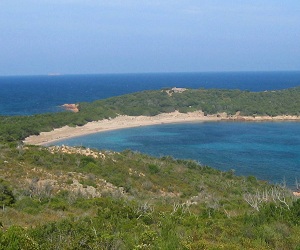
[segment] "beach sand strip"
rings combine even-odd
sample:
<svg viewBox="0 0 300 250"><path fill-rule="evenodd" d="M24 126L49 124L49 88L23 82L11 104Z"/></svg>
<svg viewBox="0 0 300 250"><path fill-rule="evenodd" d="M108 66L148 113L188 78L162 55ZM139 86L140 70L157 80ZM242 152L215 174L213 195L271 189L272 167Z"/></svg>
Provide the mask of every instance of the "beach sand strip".
<svg viewBox="0 0 300 250"><path fill-rule="evenodd" d="M182 113L176 111L171 113L164 113L154 116L134 116L120 115L112 119L106 119L90 122L82 126L71 127L67 126L55 129L49 132L42 132L38 135L33 135L28 137L23 141L25 144L38 145L47 145L57 141L90 134L107 131L144 126L164 124L194 122L217 121L287 121L285 120L294 121L299 121L300 117L296 116L278 116L274 117L266 116L240 116L239 113L229 116L225 113L210 115L206 115L201 111Z"/></svg>

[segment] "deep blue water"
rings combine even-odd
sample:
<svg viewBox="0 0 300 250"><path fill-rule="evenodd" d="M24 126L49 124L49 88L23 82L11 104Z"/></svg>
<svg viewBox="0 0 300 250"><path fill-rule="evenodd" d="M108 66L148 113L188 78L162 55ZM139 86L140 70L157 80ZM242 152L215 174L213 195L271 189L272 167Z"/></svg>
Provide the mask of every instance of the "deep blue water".
<svg viewBox="0 0 300 250"><path fill-rule="evenodd" d="M300 71L298 72L244 72L222 73L171 73L149 74L126 74L104 75L72 75L50 76L20 76L0 77L0 115L26 115L49 112L56 112L62 110L59 106L65 103L75 103L85 101L91 101L143 90L156 89L167 87L210 88L240 89L254 91L259 91L281 89L300 86Z"/></svg>
<svg viewBox="0 0 300 250"><path fill-rule="evenodd" d="M269 123L248 123L217 122L213 123L196 123L153 126L115 131L72 139L60 143L72 145L81 145L94 148L117 150L132 149L157 156L171 155L177 158L187 158L194 159L204 164L223 170L235 169L237 174L252 175L262 179L278 183L285 178L288 184L292 186L296 178L300 178L300 123L295 122ZM127 74L105 75L80 75L8 77L0 77L0 115L28 115L40 113L61 111L60 105L67 103L75 103L85 101L90 101L150 89L160 89L166 87L214 88L237 89L255 91L274 90L300 86L300 72L242 72L238 73L176 73L154 74Z"/></svg>

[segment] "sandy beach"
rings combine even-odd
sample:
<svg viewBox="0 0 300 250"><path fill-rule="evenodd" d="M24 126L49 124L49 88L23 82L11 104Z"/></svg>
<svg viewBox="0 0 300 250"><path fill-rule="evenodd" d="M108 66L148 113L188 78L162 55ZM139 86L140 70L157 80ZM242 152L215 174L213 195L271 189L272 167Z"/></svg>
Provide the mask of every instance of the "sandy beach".
<svg viewBox="0 0 300 250"><path fill-rule="evenodd" d="M142 126L155 125L169 123L199 122L212 121L283 121L300 121L300 117L296 116L278 116L274 117L266 116L241 116L238 114L229 116L225 113L223 113L212 115L204 115L204 113L200 111L185 113L181 113L176 111L171 113L165 113L154 116L131 116L121 115L112 119L106 119L87 123L83 126L72 127L66 126L47 132L41 132L40 135L35 135L28 137L24 140L24 144L39 145L46 145L51 143L57 141L74 137L101 132L126 128L130 128Z"/></svg>

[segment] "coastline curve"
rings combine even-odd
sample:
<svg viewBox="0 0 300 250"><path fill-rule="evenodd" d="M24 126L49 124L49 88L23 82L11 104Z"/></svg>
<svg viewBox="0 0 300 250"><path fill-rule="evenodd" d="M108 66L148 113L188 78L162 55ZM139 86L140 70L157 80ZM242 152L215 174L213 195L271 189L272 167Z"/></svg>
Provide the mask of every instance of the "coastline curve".
<svg viewBox="0 0 300 250"><path fill-rule="evenodd" d="M195 122L218 121L232 121L245 122L249 121L253 122L274 121L300 121L300 116L293 116L289 115L272 117L270 116L241 116L238 111L235 115L228 115L225 113L221 113L209 115L205 115L202 111L183 113L176 111L169 113L164 113L154 116L134 116L120 115L112 119L106 119L90 122L82 126L78 126L74 127L66 126L47 132L42 132L38 135L33 135L26 138L22 143L34 145L46 145L53 142L70 138L96 133L127 128L132 128L142 126L156 125L168 123L170 124L175 123Z"/></svg>

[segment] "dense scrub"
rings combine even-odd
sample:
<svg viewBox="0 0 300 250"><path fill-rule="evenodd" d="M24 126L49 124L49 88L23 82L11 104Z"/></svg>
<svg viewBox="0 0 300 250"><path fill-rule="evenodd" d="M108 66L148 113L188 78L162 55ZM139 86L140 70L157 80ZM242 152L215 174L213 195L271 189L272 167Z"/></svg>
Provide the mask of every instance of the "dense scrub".
<svg viewBox="0 0 300 250"><path fill-rule="evenodd" d="M5 192L3 197L13 197L0 211L0 249L297 249L300 245L299 235L300 231L300 200L296 200L286 188L259 181L254 177L236 177L233 171L222 172L190 160L178 160L171 157L155 158L130 151L118 153L106 151L99 152L95 150L88 156L89 149L80 148L78 153L69 154L58 147L55 152L50 148L36 147L25 147L16 143L1 144L0 165L0 176L7 181L0 181ZM102 157L93 157L95 152Z"/></svg>
<svg viewBox="0 0 300 250"><path fill-rule="evenodd" d="M254 92L236 90L200 89L189 89L180 93L172 93L172 91L170 96L166 91L148 91L112 98L102 101L97 101L89 105L95 108L99 106L114 107L117 112L122 114L137 115L153 115L165 112L171 112L177 110L184 112L200 110L208 114L215 114L221 112L225 112L228 114L235 114L238 110L243 115L251 116L254 115L266 115L273 116L286 114L293 115L300 115L300 88L289 89L276 91Z"/></svg>
<svg viewBox="0 0 300 250"><path fill-rule="evenodd" d="M251 116L260 115L267 115L271 116L282 115L299 115L300 111L300 88L286 89L288 90L258 92L252 92L236 90L212 90L199 89L197 90L189 89L181 93L174 93L168 94L167 90L147 91L101 100L90 103L79 103L80 113L65 112L50 114L43 114L31 116L0 117L0 140L5 141L10 141L21 140L30 135L38 134L42 131L48 131L66 125L72 126L79 125L83 125L91 121L115 117L119 114L134 115L144 115L151 116L156 114L178 110L182 112L201 110L207 114L215 114L221 112L225 112L228 114L234 114L238 111L243 115Z"/></svg>

